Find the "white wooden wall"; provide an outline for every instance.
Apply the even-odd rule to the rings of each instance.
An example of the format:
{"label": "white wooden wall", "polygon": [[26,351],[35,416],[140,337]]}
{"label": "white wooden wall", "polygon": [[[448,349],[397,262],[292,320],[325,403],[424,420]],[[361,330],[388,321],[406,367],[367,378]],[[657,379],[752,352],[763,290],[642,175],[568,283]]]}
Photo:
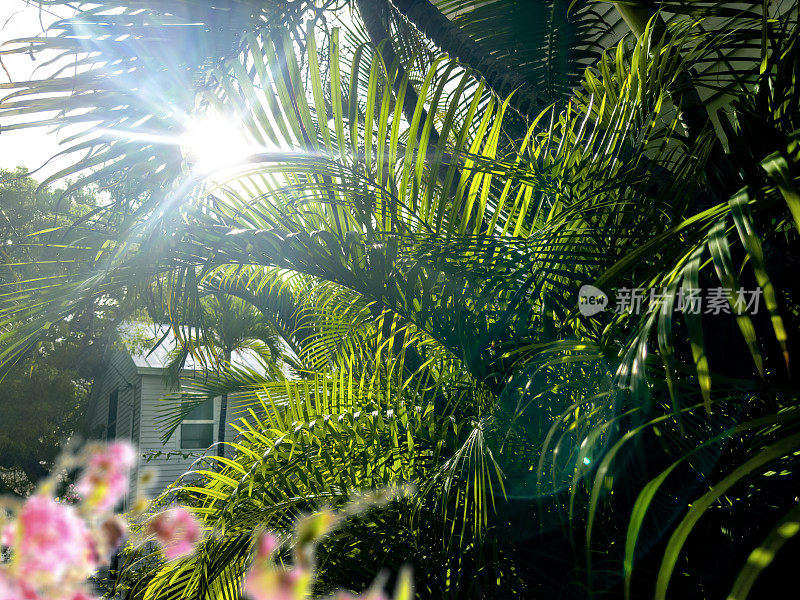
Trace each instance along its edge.
{"label": "white wooden wall", "polygon": [[[131,474],[131,489],[124,508],[130,508],[131,500],[138,493],[138,477],[147,470],[153,475],[142,493],[149,498],[155,497],[182,475],[192,469],[195,462],[203,453],[195,450],[181,450],[180,445],[180,428],[166,442],[162,441],[162,431],[158,417],[170,403],[164,399],[169,397],[171,392],[164,383],[161,369],[137,368],[130,356],[123,352],[116,352],[111,357],[105,375],[95,382],[88,414],[89,440],[106,440],[107,434],[109,399],[115,389],[118,393],[118,404],[116,438],[129,440],[138,448],[139,456],[136,472]],[[232,408],[229,404],[226,441],[232,441],[238,433],[229,423],[236,418]],[[216,399],[214,410],[214,442],[217,436],[220,400]],[[162,455],[148,459],[158,453]],[[210,451],[216,453],[216,447]]]}
{"label": "white wooden wall", "polygon": [[[116,439],[126,439],[136,446],[140,415],[138,400],[140,380],[136,367],[130,356],[123,352],[116,351],[111,356],[104,376],[94,383],[88,418],[88,440],[106,440],[110,396],[116,390],[118,394],[116,433]],[[135,494],[136,482],[136,474],[131,473],[131,491],[124,505],[127,509],[129,498]]]}
{"label": "white wooden wall", "polygon": [[[151,497],[155,496],[184,474],[192,469],[193,464],[203,453],[191,450],[181,450],[180,445],[180,427],[166,442],[162,441],[163,431],[160,427],[159,416],[170,404],[165,398],[169,397],[170,391],[163,382],[161,371],[156,369],[142,369],[141,422],[139,440],[140,459],[141,467],[154,470],[154,477],[144,493]],[[214,441],[217,441],[220,400],[216,398],[214,409]],[[226,429],[226,441],[232,441],[238,432],[229,424]],[[146,461],[145,456],[159,452],[164,453],[164,455]],[[229,423],[232,415],[229,405],[228,414]],[[216,447],[209,452],[216,453]],[[194,468],[208,468],[197,465]],[[191,453],[188,457],[180,456]]]}

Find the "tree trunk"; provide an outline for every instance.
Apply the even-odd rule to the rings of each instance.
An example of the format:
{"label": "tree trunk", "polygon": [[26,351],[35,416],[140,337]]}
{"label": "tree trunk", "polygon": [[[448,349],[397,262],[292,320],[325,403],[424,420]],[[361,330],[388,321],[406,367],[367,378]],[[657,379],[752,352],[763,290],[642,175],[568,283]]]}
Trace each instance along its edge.
{"label": "tree trunk", "polygon": [[[382,20],[381,4],[387,0],[356,0],[356,4],[359,10],[367,32],[373,45],[380,50],[381,57],[387,69],[391,71],[393,66],[397,65],[397,72],[392,85],[396,98],[406,71],[398,59],[391,42],[391,37]],[[413,119],[419,97],[413,86],[409,83],[406,87],[402,107],[403,115],[410,124]],[[440,136],[435,127],[431,126],[425,154],[432,159],[440,142]],[[446,181],[448,169],[449,154],[445,152],[443,156],[443,163],[437,166],[437,179],[444,185]],[[456,169],[450,185],[449,195],[455,200],[461,174],[460,169]],[[420,122],[425,123],[429,117],[427,111],[423,108],[420,114]],[[417,140],[421,138],[423,127],[419,127],[417,131]],[[459,207],[459,216],[463,217],[464,202]],[[485,232],[486,224],[482,223],[481,232]],[[388,8],[388,3],[382,5]],[[384,45],[380,45],[385,40]]]}
{"label": "tree trunk", "polygon": [[[488,87],[503,99],[514,93],[508,105],[527,120],[533,120],[549,103],[525,78],[492,56],[486,49],[463,33],[460,28],[439,11],[429,0],[390,0],[391,4],[413,25],[442,50],[473,70],[484,79]],[[364,4],[366,0],[361,0],[359,4]]]}
{"label": "tree trunk", "polygon": [[[690,72],[682,69],[677,75],[673,85],[669,91],[688,139],[695,141],[706,128],[714,128],[708,110],[700,95]],[[637,5],[629,5],[619,2],[614,2],[617,11],[637,38],[642,38],[652,18],[651,33],[652,39],[656,41],[666,37],[668,33],[666,25],[655,6]],[[715,135],[711,153],[707,162],[705,171],[714,188],[725,196],[741,185],[741,181],[731,169],[719,138]],[[699,211],[714,204],[714,199],[693,207]]]}
{"label": "tree trunk", "polygon": [[[362,18],[367,32],[373,45],[378,48],[381,41],[387,41],[380,49],[381,57],[387,69],[391,70],[393,65],[397,64],[397,73],[392,84],[395,94],[399,93],[402,80],[405,74],[405,69],[398,59],[391,43],[390,35],[383,22],[380,3],[384,0],[355,0]],[[414,86],[409,83],[406,88],[402,107],[403,115],[409,123],[412,121],[419,98]],[[437,145],[440,137],[435,129],[431,128],[429,139],[430,144]],[[429,115],[423,108],[420,121],[424,123]],[[417,132],[417,139],[421,136],[423,127],[420,127]]]}
{"label": "tree trunk", "polygon": [[[683,70],[678,73],[671,93],[676,107],[679,109],[679,117],[686,130],[687,137],[694,140],[710,122],[710,117],[689,72]],[[652,31],[652,39],[656,41],[665,37],[667,33],[666,25],[656,9],[648,6],[636,5],[636,6],[615,2],[614,5],[620,15],[637,38],[641,38],[644,34],[649,21],[653,18]]]}
{"label": "tree trunk", "polygon": [[[220,457],[224,456],[224,446],[227,421],[227,416],[228,394],[226,393],[221,396],[218,428],[217,455]],[[224,356],[225,361],[228,365],[231,360],[232,352],[226,349]]]}

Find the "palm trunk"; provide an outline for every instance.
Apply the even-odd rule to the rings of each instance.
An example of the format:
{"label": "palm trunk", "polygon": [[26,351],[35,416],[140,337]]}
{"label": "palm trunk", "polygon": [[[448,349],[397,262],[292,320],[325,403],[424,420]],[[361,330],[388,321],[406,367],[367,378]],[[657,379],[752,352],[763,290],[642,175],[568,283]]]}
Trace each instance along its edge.
{"label": "palm trunk", "polygon": [[[227,416],[228,394],[224,393],[221,397],[218,428],[217,455],[220,457],[224,456],[224,446],[227,421]],[[225,362],[229,364],[231,360],[231,351],[226,349],[224,356]]]}
{"label": "palm trunk", "polygon": [[[708,109],[700,96],[690,72],[682,70],[677,75],[669,92],[678,111],[678,117],[682,124],[689,140],[696,140],[705,129],[713,127]],[[637,38],[642,38],[652,18],[651,33],[653,41],[665,38],[668,32],[666,25],[655,7],[642,5],[629,5],[619,2],[614,2],[617,11]],[[738,188],[741,183],[735,172],[732,172],[721,143],[719,136],[715,136],[711,153],[707,162],[706,173],[715,189],[719,190],[723,196]],[[693,207],[699,209],[709,208],[713,201]]]}
{"label": "palm trunk", "polygon": [[[396,98],[406,71],[392,47],[390,35],[383,22],[381,9],[383,0],[356,0],[356,4],[360,13],[371,42],[380,51],[381,57],[387,69],[391,70],[395,65],[397,69],[392,85]],[[409,123],[413,120],[419,97],[413,86],[409,83],[406,87],[402,107],[403,115]],[[432,159],[440,142],[440,136],[435,127],[431,126],[426,153]],[[447,177],[449,156],[446,152],[443,156],[444,162],[438,166],[437,177],[440,183],[445,184]],[[450,184],[449,194],[452,198],[456,198],[458,183],[461,178],[461,171],[457,168]],[[420,122],[425,123],[429,117],[426,110],[422,109],[420,115]],[[417,131],[417,140],[421,138],[423,130],[421,126]],[[459,206],[459,216],[463,217],[463,202]],[[482,223],[480,232],[485,232],[486,224]],[[388,9],[388,3],[383,5]],[[385,42],[381,47],[380,42]]]}
{"label": "palm trunk", "polygon": [[[442,50],[470,68],[484,79],[488,87],[503,99],[515,92],[508,104],[522,116],[530,120],[534,119],[549,102],[522,76],[492,56],[486,49],[463,33],[460,28],[439,11],[429,0],[390,0],[391,4],[413,25]],[[376,0],[371,0],[368,4],[374,4]]]}
{"label": "palm trunk", "polygon": [[[689,138],[694,140],[710,122],[710,117],[693,81],[691,75],[687,71],[681,70],[677,75],[672,91],[675,106],[679,108],[679,116]],[[620,15],[637,38],[641,38],[644,34],[649,21],[653,18],[652,31],[652,40],[658,40],[666,36],[667,32],[666,25],[655,8],[639,5],[634,6],[616,2],[613,4]]]}
{"label": "palm trunk", "polygon": [[[738,329],[730,321],[715,320],[709,325],[711,334],[705,339],[712,371],[731,377],[737,377],[752,371],[752,363],[748,354],[731,352],[741,338]],[[708,110],[700,95],[690,72],[679,71],[669,92],[678,111],[678,115],[689,139],[694,141],[706,128],[713,128]],[[711,185],[724,199],[744,182],[733,169],[724,151],[720,138],[716,135],[705,167],[705,171]],[[654,6],[640,5],[629,5],[615,1],[614,6],[637,38],[641,38],[646,32],[648,23],[651,23],[651,35],[653,40],[659,40],[666,37],[668,33],[666,24]],[[711,197],[705,199],[696,196],[688,207],[697,212],[708,208],[720,199]]]}
{"label": "palm trunk", "polygon": [[[362,17],[367,32],[373,45],[380,50],[381,57],[387,69],[391,69],[396,64],[397,70],[392,86],[396,95],[399,91],[405,72],[402,64],[398,60],[391,43],[390,35],[382,21],[381,2],[374,0],[356,0],[356,4]],[[404,116],[409,123],[412,121],[419,98],[418,94],[412,85],[408,84],[404,95],[402,109]],[[430,145],[435,147],[439,142],[440,137],[435,128],[431,128],[429,139]],[[423,124],[427,120],[428,114],[423,108],[420,120]],[[417,131],[418,140],[422,134],[422,126]],[[378,45],[385,40],[383,46]]]}

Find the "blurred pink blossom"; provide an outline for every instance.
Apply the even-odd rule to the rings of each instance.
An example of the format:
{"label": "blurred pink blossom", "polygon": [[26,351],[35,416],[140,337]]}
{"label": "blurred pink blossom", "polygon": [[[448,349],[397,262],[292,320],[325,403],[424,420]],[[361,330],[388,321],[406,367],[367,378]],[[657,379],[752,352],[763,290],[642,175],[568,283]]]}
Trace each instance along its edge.
{"label": "blurred pink blossom", "polygon": [[0,600],[38,600],[38,596],[33,588],[28,584],[20,583],[13,579],[7,571],[0,568]]}
{"label": "blurred pink blossom", "polygon": [[33,582],[38,588],[71,581],[81,581],[90,575],[96,567],[92,557],[90,532],[73,507],[62,504],[47,496],[35,495],[27,499],[14,522],[4,530],[3,543],[12,548],[14,555],[12,566],[19,581]]}
{"label": "blurred pink blossom", "polygon": [[279,538],[273,533],[268,531],[261,534],[257,543],[257,550],[255,558],[256,561],[264,560],[268,560],[272,555],[279,545]]}
{"label": "blurred pink blossom", "polygon": [[0,600],[16,600],[21,597],[21,596],[15,582],[11,580],[11,579],[4,570],[0,570]]}
{"label": "blurred pink blossom", "polygon": [[100,510],[110,510],[123,498],[128,489],[129,483],[128,479],[130,470],[136,462],[136,452],[133,446],[127,442],[113,442],[106,447],[102,447],[90,455],[87,467],[75,487],[76,491],[82,496],[89,505]]}
{"label": "blurred pink blossom", "polygon": [[337,592],[333,600],[389,600],[383,591],[377,590],[371,590],[357,596],[354,596],[348,592]]}
{"label": "blurred pink blossom", "polygon": [[276,567],[275,565],[256,561],[247,573],[244,580],[244,591],[253,600],[298,600],[306,597],[310,581],[310,572],[299,568],[287,569]]}
{"label": "blurred pink blossom", "polygon": [[389,600],[388,596],[382,591],[378,590],[379,591],[370,591],[358,596],[358,600]]}
{"label": "blurred pink blossom", "polygon": [[[129,471],[135,460],[135,452],[128,443],[115,443],[90,453],[85,470],[78,487],[69,486],[63,502],[43,493],[38,493],[28,498],[12,516],[12,520],[0,532],[0,542],[10,550],[10,561],[0,564],[0,600],[96,600],[84,586],[86,580],[121,542],[127,531],[127,523],[117,515],[109,515],[106,511],[117,503],[127,490]],[[85,499],[84,504],[73,507],[69,501],[77,490]]]}
{"label": "blurred pink blossom", "polygon": [[191,554],[202,536],[202,529],[200,524],[193,514],[183,507],[178,506],[157,514],[149,521],[148,528],[162,547],[166,558],[170,560]]}
{"label": "blurred pink blossom", "polygon": [[14,591],[13,587],[13,583],[7,576],[3,570],[0,570],[0,600],[10,600]]}
{"label": "blurred pink blossom", "polygon": [[286,569],[277,567],[271,559],[280,542],[278,536],[268,531],[260,535],[256,544],[256,552],[253,563],[245,576],[244,587],[246,594],[253,600],[295,600],[306,597],[306,593],[310,580],[310,572],[300,568]]}
{"label": "blurred pink blossom", "polygon": [[87,590],[80,588],[67,596],[63,596],[60,600],[99,600],[95,597],[85,591]]}

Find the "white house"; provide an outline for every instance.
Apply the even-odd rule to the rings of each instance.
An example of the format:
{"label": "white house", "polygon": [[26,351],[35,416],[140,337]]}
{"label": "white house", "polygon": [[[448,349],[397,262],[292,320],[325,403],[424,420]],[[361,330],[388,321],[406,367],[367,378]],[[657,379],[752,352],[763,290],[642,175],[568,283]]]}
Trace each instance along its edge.
{"label": "white house", "polygon": [[[207,449],[217,441],[220,398],[216,398],[192,411],[167,441],[162,441],[163,431],[160,426],[159,417],[175,401],[167,399],[177,391],[168,387],[164,379],[165,367],[168,362],[168,352],[172,345],[172,338],[168,335],[162,344],[152,352],[146,351],[113,350],[110,355],[103,375],[94,382],[88,408],[88,428],[92,439],[108,440],[119,439],[129,440],[139,449],[138,474],[152,468],[155,474],[145,489],[140,490],[137,473],[132,473],[131,489],[124,508],[140,492],[149,497],[156,496],[180,476],[190,470],[197,459],[207,454],[216,454],[217,448]],[[263,371],[257,358],[251,354],[234,352],[231,363]],[[189,357],[182,375],[184,381],[201,375],[201,370]],[[236,420],[229,403],[225,441],[232,441],[238,433],[229,423]],[[168,330],[163,326],[149,326],[155,342]]]}

